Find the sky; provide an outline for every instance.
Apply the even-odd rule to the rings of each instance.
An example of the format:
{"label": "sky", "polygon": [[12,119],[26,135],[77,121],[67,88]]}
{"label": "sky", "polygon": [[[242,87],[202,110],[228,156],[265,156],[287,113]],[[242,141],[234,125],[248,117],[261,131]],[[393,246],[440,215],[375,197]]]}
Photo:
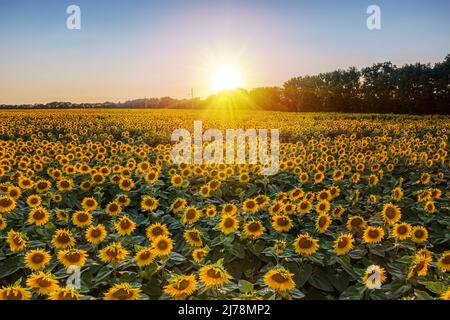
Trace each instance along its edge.
{"label": "sky", "polygon": [[[122,101],[139,98],[170,96],[176,98],[190,98],[192,88],[195,96],[204,97],[215,92],[210,81],[217,66],[230,65],[241,73],[244,88],[249,89],[262,86],[280,86],[292,77],[329,71],[352,66],[363,67],[377,62],[390,61],[398,65],[417,62],[430,63],[441,61],[450,53],[450,0],[372,0],[312,1],[292,0],[169,0],[161,1],[139,0],[9,0],[0,0],[0,104],[46,103],[53,101],[87,102]],[[381,10],[381,30],[369,30],[366,25],[367,6],[377,4]],[[81,8],[81,30],[70,30],[66,27],[67,7],[74,4]]]}

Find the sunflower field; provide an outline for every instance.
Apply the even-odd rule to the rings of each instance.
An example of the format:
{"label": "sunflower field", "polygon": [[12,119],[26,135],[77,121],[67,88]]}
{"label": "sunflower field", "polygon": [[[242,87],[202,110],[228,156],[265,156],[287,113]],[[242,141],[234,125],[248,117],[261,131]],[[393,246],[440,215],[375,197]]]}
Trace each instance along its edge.
{"label": "sunflower field", "polygon": [[[216,111],[124,109],[92,109],[88,110],[5,110],[0,113],[0,300],[50,299],[55,300],[98,299],[126,300],[157,299],[450,299],[450,175],[448,153],[449,148],[450,118],[441,116],[365,115],[322,113],[287,113],[263,111],[220,114]],[[171,157],[171,131],[180,128],[192,129],[193,120],[201,119],[207,128],[275,128],[280,130],[280,172],[270,176],[260,175],[260,165],[232,164],[173,164]]]}

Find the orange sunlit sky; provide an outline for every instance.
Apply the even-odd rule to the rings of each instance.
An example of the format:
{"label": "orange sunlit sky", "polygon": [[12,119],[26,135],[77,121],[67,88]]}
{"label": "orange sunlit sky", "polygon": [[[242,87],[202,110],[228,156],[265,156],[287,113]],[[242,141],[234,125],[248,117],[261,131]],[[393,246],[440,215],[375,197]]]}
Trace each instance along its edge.
{"label": "orange sunlit sky", "polygon": [[[167,1],[41,0],[0,1],[0,104],[43,103],[54,101],[88,102],[123,101],[136,98],[170,96],[176,98],[190,98],[192,87],[195,96],[204,97],[219,90],[236,87],[280,86],[291,77],[353,66],[362,67],[377,62],[389,60],[396,64],[441,61],[448,52],[449,1],[377,1],[382,11],[382,30],[370,31],[366,26],[368,1],[349,0],[345,1],[240,1],[236,0],[222,1]],[[76,3],[81,9],[81,30],[66,29],[66,7]]]}

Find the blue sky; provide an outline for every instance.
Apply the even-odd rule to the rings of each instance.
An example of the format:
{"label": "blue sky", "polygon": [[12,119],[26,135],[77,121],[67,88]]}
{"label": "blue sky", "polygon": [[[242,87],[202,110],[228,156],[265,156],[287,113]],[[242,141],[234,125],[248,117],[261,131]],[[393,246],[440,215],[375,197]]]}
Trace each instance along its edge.
{"label": "blue sky", "polygon": [[[204,96],[212,93],[210,83],[211,73],[215,66],[221,64],[232,65],[242,73],[245,87],[280,85],[291,77],[353,66],[362,67],[377,62],[389,60],[397,64],[441,61],[450,51],[450,1],[427,1],[407,0],[373,1],[357,0],[330,1],[236,0],[227,1],[187,0],[182,1],[106,0],[21,0],[7,1],[1,0],[0,8],[0,103],[26,103],[58,101],[90,102],[105,101],[122,101],[135,98],[161,96],[188,97],[192,87],[196,95]],[[381,7],[382,30],[371,31],[366,28],[366,9],[371,3]],[[81,7],[81,30],[67,30],[66,25],[66,7],[72,3]]]}

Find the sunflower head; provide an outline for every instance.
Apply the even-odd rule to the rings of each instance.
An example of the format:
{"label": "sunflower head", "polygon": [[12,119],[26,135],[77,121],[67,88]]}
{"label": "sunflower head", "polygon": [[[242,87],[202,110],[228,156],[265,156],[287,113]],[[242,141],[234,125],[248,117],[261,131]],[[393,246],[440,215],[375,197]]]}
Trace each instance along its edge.
{"label": "sunflower head", "polygon": [[365,243],[372,244],[376,244],[381,242],[384,237],[384,231],[382,227],[378,227],[368,226],[365,230],[363,236],[363,240]]}
{"label": "sunflower head", "polygon": [[267,271],[263,277],[264,283],[272,289],[279,292],[284,292],[292,290],[295,286],[295,283],[293,279],[294,274],[280,267],[277,267]]}
{"label": "sunflower head", "polygon": [[176,275],[169,279],[169,283],[164,287],[164,292],[173,298],[180,299],[184,299],[190,295],[193,294],[196,289],[197,285],[197,280],[195,275]]}
{"label": "sunflower head", "polygon": [[155,238],[152,242],[152,247],[156,254],[161,256],[165,256],[169,255],[173,248],[173,244],[172,239],[167,236],[162,235]]}
{"label": "sunflower head", "polygon": [[220,287],[229,282],[232,277],[224,268],[222,265],[214,264],[215,265],[206,265],[200,268],[199,272],[199,276],[201,281],[207,288]]}
{"label": "sunflower head", "polygon": [[141,289],[137,288],[134,288],[131,284],[127,283],[119,283],[121,284],[116,284],[111,288],[104,294],[104,300],[138,300],[140,297]]}
{"label": "sunflower head", "polygon": [[37,291],[38,294],[43,295],[48,295],[50,294],[59,288],[59,281],[50,273],[45,273],[41,271],[41,272],[30,275],[26,282],[27,286],[32,289]]}
{"label": "sunflower head", "polygon": [[44,268],[50,261],[51,257],[50,253],[42,249],[33,249],[25,254],[25,263],[28,268],[32,270],[36,270]]}
{"label": "sunflower head", "polygon": [[301,234],[295,239],[294,244],[294,248],[295,250],[298,254],[306,256],[311,255],[317,251],[319,247],[318,240],[313,238],[307,233],[303,234]]}

